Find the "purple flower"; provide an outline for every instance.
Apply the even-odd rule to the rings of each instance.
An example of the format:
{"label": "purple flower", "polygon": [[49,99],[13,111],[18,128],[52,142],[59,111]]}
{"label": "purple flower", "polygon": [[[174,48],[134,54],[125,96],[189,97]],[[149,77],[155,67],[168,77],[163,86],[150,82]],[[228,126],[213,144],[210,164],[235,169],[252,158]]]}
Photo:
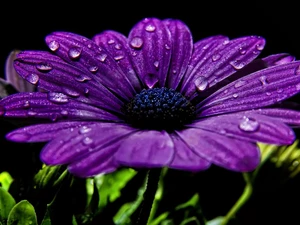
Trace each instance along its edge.
{"label": "purple flower", "polygon": [[194,43],[189,28],[179,20],[161,20],[154,18],[147,18],[136,24],[127,37],[114,31],[105,31],[91,40],[73,33],[55,32],[46,37],[46,42],[52,53],[41,51],[26,51],[19,53],[15,62],[15,69],[25,80],[43,90],[43,92],[20,93],[8,96],[0,101],[0,116],[33,120],[36,124],[13,131],[6,136],[9,140],[19,142],[47,142],[41,153],[41,160],[48,165],[67,164],[70,172],[78,176],[85,177],[111,172],[122,166],[137,168],[167,167],[181,170],[198,171],[206,169],[212,164],[236,171],[251,171],[260,163],[260,152],[256,144],[258,142],[285,145],[293,143],[295,136],[291,127],[300,125],[300,111],[280,102],[300,92],[300,62],[287,54],[277,54],[260,59],[256,59],[266,43],[260,36],[248,36],[230,40],[223,36],[213,36]]}

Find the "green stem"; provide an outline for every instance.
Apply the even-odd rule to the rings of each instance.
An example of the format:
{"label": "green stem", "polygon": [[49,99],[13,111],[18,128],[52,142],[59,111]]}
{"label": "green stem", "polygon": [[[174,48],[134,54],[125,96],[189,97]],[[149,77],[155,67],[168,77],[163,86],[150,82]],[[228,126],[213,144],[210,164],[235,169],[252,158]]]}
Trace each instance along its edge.
{"label": "green stem", "polygon": [[148,173],[147,184],[146,189],[143,196],[143,201],[141,204],[140,209],[139,216],[136,222],[136,225],[147,225],[151,211],[153,203],[158,186],[159,181],[160,179],[161,169],[150,169]]}
{"label": "green stem", "polygon": [[221,225],[226,225],[235,215],[239,210],[247,201],[250,197],[252,193],[253,189],[252,182],[249,174],[247,173],[243,173],[243,176],[246,183],[246,185],[242,194],[240,197],[230,210],[223,219]]}

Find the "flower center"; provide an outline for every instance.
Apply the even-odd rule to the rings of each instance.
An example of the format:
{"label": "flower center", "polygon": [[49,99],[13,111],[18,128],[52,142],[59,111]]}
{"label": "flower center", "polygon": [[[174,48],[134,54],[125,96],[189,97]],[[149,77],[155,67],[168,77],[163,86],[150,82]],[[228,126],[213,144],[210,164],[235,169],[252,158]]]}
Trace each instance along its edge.
{"label": "flower center", "polygon": [[175,90],[163,87],[164,88],[155,88],[146,90],[144,89],[127,103],[123,106],[122,110],[126,117],[126,121],[136,127],[141,128],[163,130],[169,130],[180,129],[184,125],[190,123],[195,117],[195,107],[180,93],[175,91]]}

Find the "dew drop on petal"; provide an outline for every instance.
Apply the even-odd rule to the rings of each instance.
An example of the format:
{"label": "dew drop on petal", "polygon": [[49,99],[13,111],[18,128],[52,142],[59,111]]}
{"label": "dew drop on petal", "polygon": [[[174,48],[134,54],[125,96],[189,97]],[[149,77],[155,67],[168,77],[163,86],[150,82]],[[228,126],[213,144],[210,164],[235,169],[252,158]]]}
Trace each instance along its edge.
{"label": "dew drop on petal", "polygon": [[159,61],[155,61],[153,64],[155,67],[156,68],[158,69],[159,67]]}
{"label": "dew drop on petal", "polygon": [[245,63],[243,62],[238,61],[240,60],[233,60],[235,61],[231,61],[230,64],[234,69],[238,70],[242,69],[245,65]]}
{"label": "dew drop on petal", "polygon": [[138,37],[136,37],[132,38],[132,40],[130,41],[130,45],[132,48],[139,49],[142,47],[143,43],[143,42],[142,38]]}
{"label": "dew drop on petal", "polygon": [[80,93],[74,90],[66,88],[63,88],[63,92],[70,96],[75,97],[81,96],[80,95]]}
{"label": "dew drop on petal", "polygon": [[90,91],[88,90],[90,89],[86,88],[84,90],[84,94],[87,95],[88,95]]}
{"label": "dew drop on petal", "polygon": [[263,50],[264,46],[265,45],[259,44],[257,44],[256,47],[256,49],[260,51]]}
{"label": "dew drop on petal", "polygon": [[105,62],[106,58],[107,58],[107,54],[102,54],[97,56],[96,55],[96,59],[100,61],[101,62]]}
{"label": "dew drop on petal", "polygon": [[24,108],[29,108],[30,106],[30,105],[29,101],[25,101],[23,105]]}
{"label": "dew drop on petal", "polygon": [[262,84],[263,85],[267,85],[268,83],[267,77],[265,76],[261,76],[259,79]]}
{"label": "dew drop on petal", "polygon": [[121,44],[117,44],[113,47],[115,47],[115,49],[119,50],[123,47],[122,46]]}
{"label": "dew drop on petal", "polygon": [[148,88],[153,88],[158,81],[158,77],[154,74],[147,74],[146,76],[145,74],[144,81]]}
{"label": "dew drop on petal", "polygon": [[110,39],[110,41],[109,39],[107,43],[110,45],[115,43],[116,42],[112,39]]}
{"label": "dew drop on petal", "polygon": [[93,46],[90,44],[88,44],[87,47],[90,48]]}
{"label": "dew drop on petal", "polygon": [[214,62],[221,58],[221,55],[219,54],[214,54],[212,57],[212,61]]}
{"label": "dew drop on petal", "polygon": [[83,140],[83,143],[86,145],[91,145],[89,144],[93,143],[93,139],[89,137],[85,137]]}
{"label": "dew drop on petal", "polygon": [[48,63],[40,63],[36,65],[36,67],[39,71],[46,72],[53,70],[52,69],[52,65]]}
{"label": "dew drop on petal", "polygon": [[273,93],[270,92],[266,92],[266,95],[269,96]]}
{"label": "dew drop on petal", "polygon": [[67,116],[68,115],[68,111],[67,110],[63,110],[59,113],[63,116]]}
{"label": "dew drop on petal", "polygon": [[240,54],[242,55],[246,54],[247,51],[244,49],[242,48],[244,47],[240,47],[239,50]]}
{"label": "dew drop on petal", "polygon": [[155,31],[156,27],[154,25],[150,24],[148,24],[145,28],[146,31],[151,32]]}
{"label": "dew drop on petal", "polygon": [[258,130],[260,125],[259,124],[256,120],[251,118],[245,117],[244,116],[241,122],[240,121],[239,127],[242,131],[249,132],[254,132]]}
{"label": "dew drop on petal", "polygon": [[277,93],[282,93],[283,91],[283,89],[279,88],[278,90],[277,88]]}
{"label": "dew drop on petal", "polygon": [[70,100],[68,98],[65,94],[56,92],[49,92],[48,95],[48,100],[55,103],[66,103]]}
{"label": "dew drop on petal", "polygon": [[167,44],[165,44],[165,49],[170,50],[172,48]]}
{"label": "dew drop on petal", "polygon": [[60,45],[57,41],[53,40],[54,41],[49,42],[48,46],[51,51],[55,51],[59,49]]}
{"label": "dew drop on petal", "polygon": [[117,55],[119,56],[115,56],[114,58],[117,62],[118,61],[124,58],[124,56],[122,55]]}
{"label": "dew drop on petal", "polygon": [[207,89],[209,84],[207,78],[203,76],[199,76],[194,82],[195,85],[197,90],[199,91],[203,91]]}
{"label": "dew drop on petal", "polygon": [[39,76],[36,74],[30,74],[25,77],[25,78],[29,83],[33,84],[37,84],[39,80]]}
{"label": "dew drop on petal", "polygon": [[90,66],[89,69],[90,72],[95,73],[98,71],[98,67],[96,66]]}
{"label": "dew drop on petal", "polygon": [[87,133],[91,131],[91,128],[86,126],[82,126],[79,130],[79,134],[83,134]]}
{"label": "dew drop on petal", "polygon": [[236,94],[235,92],[232,96],[233,98],[237,98],[238,96],[237,92]]}
{"label": "dew drop on petal", "polygon": [[234,86],[236,88],[238,88],[243,86],[248,82],[244,80],[240,80],[236,82]]}
{"label": "dew drop on petal", "polygon": [[82,49],[77,47],[74,47],[69,49],[68,54],[71,59],[76,59],[80,57]]}
{"label": "dew drop on petal", "polygon": [[75,77],[75,79],[76,81],[81,82],[85,82],[91,80],[91,78],[90,77],[83,75],[79,75],[81,76]]}
{"label": "dew drop on petal", "polygon": [[31,110],[30,109],[27,113],[28,116],[32,117],[37,115],[37,112]]}

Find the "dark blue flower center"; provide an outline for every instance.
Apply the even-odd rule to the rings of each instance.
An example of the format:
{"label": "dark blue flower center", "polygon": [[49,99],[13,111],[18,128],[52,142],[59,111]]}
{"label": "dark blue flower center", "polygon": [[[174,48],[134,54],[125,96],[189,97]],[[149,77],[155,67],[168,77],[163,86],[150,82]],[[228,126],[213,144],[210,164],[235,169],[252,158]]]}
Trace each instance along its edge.
{"label": "dark blue flower center", "polygon": [[147,129],[168,130],[180,129],[184,125],[190,123],[195,117],[195,107],[180,93],[172,89],[167,88],[156,88],[145,90],[143,90],[123,106],[122,110],[126,117],[126,121],[135,127]]}

